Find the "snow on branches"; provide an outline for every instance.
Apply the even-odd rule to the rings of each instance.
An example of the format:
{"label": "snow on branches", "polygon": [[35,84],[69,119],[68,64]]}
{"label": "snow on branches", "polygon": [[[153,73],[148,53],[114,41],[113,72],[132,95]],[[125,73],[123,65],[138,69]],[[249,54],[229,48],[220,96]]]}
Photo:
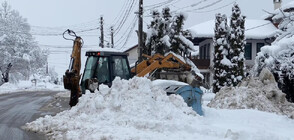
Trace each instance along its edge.
{"label": "snow on branches", "polygon": [[159,53],[163,55],[166,53],[171,51],[182,56],[184,56],[188,54],[192,51],[193,51],[194,45],[191,41],[187,39],[183,30],[184,21],[186,20],[186,16],[182,13],[178,13],[173,15],[170,12],[170,10],[167,6],[165,9],[164,7],[161,13],[155,10],[151,12],[152,16],[152,20],[150,25],[148,25],[147,38],[146,36],[145,46],[146,46],[143,51],[143,53],[145,53],[149,55],[152,55],[156,53]]}
{"label": "snow on branches", "polygon": [[227,19],[226,15],[216,14],[215,27],[215,36],[213,40],[214,42],[214,77],[213,88],[214,92],[218,92],[222,87],[227,86],[237,86],[241,81],[244,77],[244,72],[245,68],[244,61],[244,47],[246,43],[245,39],[244,30],[245,17],[241,15],[240,7],[235,3],[232,9],[232,14],[230,22],[230,28],[227,24]]}
{"label": "snow on branches", "polygon": [[244,47],[246,43],[245,38],[245,26],[244,28],[245,20],[245,16],[242,16],[241,13],[239,6],[236,4],[235,3],[232,9],[232,13],[230,23],[230,35],[228,39],[229,39],[230,45],[230,50],[229,55],[230,53],[231,62],[234,64],[231,71],[233,76],[237,78],[232,78],[233,86],[237,86],[237,84],[241,82],[241,81],[245,75],[244,74],[245,67],[244,60],[245,62],[244,53]]}
{"label": "snow on branches", "polygon": [[265,46],[261,48],[261,51],[256,58],[255,63],[254,69],[255,75],[258,75],[263,68],[266,67],[273,73],[280,89],[285,93],[286,93],[286,97],[290,102],[294,102],[294,46],[294,26],[293,28],[294,23],[293,18],[294,20],[294,12],[284,12],[281,10],[271,19],[275,22],[279,24],[280,33],[277,37],[275,41],[269,46]]}
{"label": "snow on branches", "polygon": [[231,81],[227,81],[229,80],[230,70],[232,64],[228,58],[226,58],[230,55],[228,54],[229,50],[228,37],[229,29],[227,23],[227,19],[226,15],[216,14],[215,27],[214,32],[215,30],[215,37],[213,38],[214,46],[214,72],[213,91],[218,92],[222,87],[231,85]]}

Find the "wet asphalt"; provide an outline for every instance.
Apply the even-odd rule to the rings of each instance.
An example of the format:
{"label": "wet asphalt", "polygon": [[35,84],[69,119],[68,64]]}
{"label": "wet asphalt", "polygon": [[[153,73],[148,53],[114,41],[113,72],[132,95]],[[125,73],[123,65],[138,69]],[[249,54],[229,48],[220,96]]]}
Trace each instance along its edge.
{"label": "wet asphalt", "polygon": [[68,104],[70,98],[66,97],[58,97],[55,95],[59,92],[53,91],[36,91],[32,92],[19,92],[0,95],[0,140],[45,140],[49,138],[43,134],[27,131],[22,129],[25,124],[33,121],[40,117],[47,115],[54,115],[62,111],[70,108]]}

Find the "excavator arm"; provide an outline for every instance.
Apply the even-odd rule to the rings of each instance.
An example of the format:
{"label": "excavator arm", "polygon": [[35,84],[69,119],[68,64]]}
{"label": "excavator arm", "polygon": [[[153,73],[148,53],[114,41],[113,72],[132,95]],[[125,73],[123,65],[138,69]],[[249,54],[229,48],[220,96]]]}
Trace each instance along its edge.
{"label": "excavator arm", "polygon": [[[69,104],[70,106],[74,106],[78,103],[78,99],[81,93],[80,87],[79,84],[80,78],[81,60],[81,56],[82,38],[78,36],[72,31],[70,30],[66,30],[63,35],[66,33],[67,33],[71,36],[75,37],[75,39],[73,41],[73,48],[70,61],[69,67],[66,71],[64,77],[63,75],[64,88],[70,90],[71,92],[70,100]],[[68,39],[64,37],[65,39],[70,40],[72,39]]]}
{"label": "excavator arm", "polygon": [[177,69],[181,68],[186,71],[190,71],[191,70],[191,66],[187,64],[174,55],[174,54],[171,53],[166,56],[163,56],[159,54],[156,54],[151,57],[152,56],[145,55],[143,55],[149,59],[147,60],[145,60],[140,63],[134,68],[131,71],[131,72],[136,74],[138,77],[142,77],[151,72],[157,69],[165,68],[168,69]]}

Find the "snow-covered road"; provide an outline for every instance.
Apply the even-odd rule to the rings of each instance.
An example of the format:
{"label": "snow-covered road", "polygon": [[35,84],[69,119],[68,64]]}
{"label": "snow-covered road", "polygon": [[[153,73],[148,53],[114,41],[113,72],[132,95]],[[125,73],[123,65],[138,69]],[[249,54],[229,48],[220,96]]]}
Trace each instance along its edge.
{"label": "snow-covered road", "polygon": [[36,139],[40,140],[45,139],[44,136],[39,134],[28,132],[20,128],[26,123],[32,121],[39,117],[43,116],[47,114],[55,114],[67,108],[68,98],[53,98],[58,93],[54,91],[36,91],[34,92],[21,92],[2,95],[0,97],[0,139],[7,140],[13,140],[11,139],[19,140]]}

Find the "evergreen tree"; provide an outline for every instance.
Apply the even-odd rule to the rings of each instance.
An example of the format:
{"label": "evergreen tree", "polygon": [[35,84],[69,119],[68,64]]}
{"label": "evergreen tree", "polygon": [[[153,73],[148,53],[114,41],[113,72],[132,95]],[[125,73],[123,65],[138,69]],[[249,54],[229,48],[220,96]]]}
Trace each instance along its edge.
{"label": "evergreen tree", "polygon": [[230,78],[231,73],[230,69],[232,65],[231,61],[228,59],[229,55],[229,49],[228,38],[229,28],[227,24],[227,19],[225,15],[217,14],[216,13],[215,27],[214,31],[215,35],[213,39],[214,51],[214,61],[213,59],[214,65],[214,73],[213,90],[215,93],[219,91],[222,87],[227,86],[231,86],[232,82]]}
{"label": "evergreen tree", "polygon": [[[149,54],[147,55],[152,55],[156,53],[158,53],[164,55],[166,49],[169,48],[168,44],[165,43],[163,39],[167,33],[168,23],[169,25],[169,23],[165,21],[165,20],[159,12],[155,10],[156,11],[152,11],[152,19],[151,23],[148,27],[148,29],[146,41],[146,49],[142,52]],[[169,13],[165,13],[166,15]],[[166,10],[165,12],[167,12]]]}
{"label": "evergreen tree", "polygon": [[146,47],[143,52],[152,55],[156,53],[162,54],[163,55],[166,53],[171,51],[177,54],[179,54],[183,56],[187,55],[193,48],[194,44],[184,36],[183,26],[184,24],[185,19],[186,19],[184,14],[177,14],[174,16],[171,15],[170,10],[167,6],[165,9],[164,7],[161,14],[157,11],[153,11],[152,14],[152,18],[153,18],[150,25],[148,26],[148,30],[146,39],[145,43]]}
{"label": "evergreen tree", "polygon": [[170,50],[176,53],[176,54],[180,54],[180,55],[185,57],[186,56],[190,53],[193,49],[194,44],[189,40],[185,37],[185,32],[183,29],[184,22],[186,19],[185,15],[181,13],[180,13],[176,15],[175,14],[174,19],[171,28],[171,32],[170,36],[171,40],[171,46]]}
{"label": "evergreen tree", "polygon": [[244,53],[244,48],[246,43],[245,39],[245,35],[244,33],[245,29],[244,25],[245,21],[245,17],[241,15],[241,12],[239,6],[235,3],[232,9],[232,13],[230,23],[230,34],[229,38],[230,46],[229,57],[233,65],[232,66],[232,71],[231,69],[232,74],[231,78],[233,83],[233,86],[237,86],[237,84],[241,82],[245,75],[244,73],[245,67],[244,60],[245,62]]}

